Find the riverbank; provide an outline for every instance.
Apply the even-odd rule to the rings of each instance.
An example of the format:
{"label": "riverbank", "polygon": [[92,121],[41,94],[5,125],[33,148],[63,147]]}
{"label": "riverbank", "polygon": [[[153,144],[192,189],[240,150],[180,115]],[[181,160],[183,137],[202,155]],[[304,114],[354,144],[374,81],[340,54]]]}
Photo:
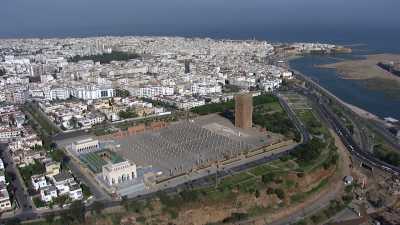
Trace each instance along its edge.
{"label": "riverbank", "polygon": [[[348,64],[351,72],[355,69],[349,64],[359,61],[366,60],[366,56],[354,54],[348,54],[346,55],[338,55],[333,58],[325,56],[306,55],[302,57],[288,60],[289,68],[294,71],[298,71],[307,77],[326,89],[334,95],[345,102],[356,107],[351,107],[361,115],[369,117],[371,116],[368,112],[375,115],[380,118],[389,117],[400,118],[400,112],[398,109],[400,106],[400,85],[397,81],[393,82],[397,77],[390,79],[395,75],[390,75],[384,78],[380,76],[368,77],[360,76],[364,74],[359,74],[359,77],[351,76],[343,76],[348,74],[341,73],[336,68],[337,65]],[[369,57],[376,60],[381,60],[383,55],[377,55],[376,57],[370,56]],[[376,66],[383,73],[388,72]],[[384,54],[390,57],[392,54]],[[388,57],[383,56],[386,60]]]}
{"label": "riverbank", "polygon": [[329,64],[315,65],[319,68],[330,69],[335,69],[340,76],[344,79],[359,80],[366,87],[371,90],[381,91],[395,98],[400,98],[400,77],[396,76],[389,72],[381,68],[376,64],[383,62],[400,61],[400,55],[394,54],[379,54],[375,55],[369,55],[364,59],[350,60],[346,60],[334,63]]}
{"label": "riverbank", "polygon": [[[336,98],[336,100],[340,102],[344,105],[345,105],[351,110],[359,116],[364,118],[366,119],[370,119],[378,121],[382,121],[378,116],[368,111],[356,106],[344,101],[336,96],[328,90],[321,86],[325,91],[325,92],[330,93],[331,96],[335,98]],[[304,77],[308,77],[299,71],[295,70],[294,70],[296,73],[301,75]],[[314,82],[311,78],[310,81]]]}

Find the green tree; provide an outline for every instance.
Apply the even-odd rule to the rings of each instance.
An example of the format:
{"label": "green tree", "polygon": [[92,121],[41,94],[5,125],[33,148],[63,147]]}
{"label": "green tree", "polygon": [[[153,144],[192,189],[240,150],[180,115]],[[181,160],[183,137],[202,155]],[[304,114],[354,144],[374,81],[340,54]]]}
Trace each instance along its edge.
{"label": "green tree", "polygon": [[129,206],[129,202],[127,196],[122,196],[122,198],[121,205],[126,209],[124,210],[128,210]]}
{"label": "green tree", "polygon": [[90,188],[86,185],[82,183],[80,186],[82,190],[83,195],[85,199],[89,198],[92,194],[91,193]]}
{"label": "green tree", "polygon": [[285,197],[285,193],[282,189],[278,188],[274,190],[275,193],[279,199],[284,199]]}
{"label": "green tree", "polygon": [[102,64],[107,64],[111,62],[112,61],[127,61],[131,59],[135,59],[140,58],[140,55],[135,53],[122,52],[118,51],[114,51],[110,53],[97,54],[99,55],[80,56],[78,55],[68,59],[69,62],[78,62],[84,60],[92,60],[95,62],[99,62]]}
{"label": "green tree", "polygon": [[263,175],[262,175],[261,179],[264,184],[267,184],[273,182],[275,179],[275,174],[273,173],[268,173]]}
{"label": "green tree", "polygon": [[129,97],[130,95],[130,94],[128,90],[120,89],[116,89],[116,96],[119,97]]}
{"label": "green tree", "polygon": [[256,189],[255,193],[255,197],[258,198],[260,197],[260,193],[258,189]]}
{"label": "green tree", "polygon": [[322,141],[317,138],[313,138],[307,143],[299,145],[291,154],[295,157],[301,162],[306,163],[316,159],[319,157],[325,145]]}
{"label": "green tree", "polygon": [[83,223],[85,220],[85,206],[82,201],[78,200],[80,201],[75,201],[70,205],[69,214],[73,219],[74,217],[73,221],[75,221],[79,223]]}
{"label": "green tree", "polygon": [[45,216],[45,221],[49,224],[53,224],[53,223],[55,219],[55,215],[54,214],[50,214]]}
{"label": "green tree", "polygon": [[180,195],[185,202],[192,202],[198,200],[198,193],[196,191],[184,190],[181,193],[180,191]]}
{"label": "green tree", "polygon": [[102,211],[104,208],[104,204],[102,202],[96,201],[95,201],[92,206],[92,214],[94,211],[94,214],[100,215]]}
{"label": "green tree", "polygon": [[121,110],[118,114],[120,118],[125,119],[138,117],[138,115],[134,110],[134,109],[129,108],[125,110]]}
{"label": "green tree", "polygon": [[306,220],[302,220],[300,221],[299,221],[293,225],[307,225],[308,224]]}
{"label": "green tree", "polygon": [[85,222],[85,207],[82,201],[75,201],[73,202],[72,202],[68,210],[64,211],[60,213],[60,224],[83,224],[81,223]]}
{"label": "green tree", "polygon": [[61,195],[59,196],[53,200],[54,202],[54,204],[56,204],[61,207],[66,203],[69,197],[66,195]]}
{"label": "green tree", "polygon": [[50,150],[49,154],[52,159],[57,162],[59,162],[68,161],[68,157],[66,155],[63,150],[59,149],[55,149],[51,151]]}
{"label": "green tree", "polygon": [[78,121],[76,117],[74,116],[73,115],[69,121],[69,125],[74,128],[77,128],[78,126]]}
{"label": "green tree", "polygon": [[9,220],[4,224],[9,225],[20,225],[21,223],[20,219],[16,218],[13,218]]}

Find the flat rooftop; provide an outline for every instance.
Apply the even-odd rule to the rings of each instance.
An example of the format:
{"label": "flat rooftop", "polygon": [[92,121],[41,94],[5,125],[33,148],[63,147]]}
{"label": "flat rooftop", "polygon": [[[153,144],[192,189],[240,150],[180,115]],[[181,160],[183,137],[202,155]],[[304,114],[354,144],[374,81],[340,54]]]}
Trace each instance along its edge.
{"label": "flat rooftop", "polygon": [[87,138],[85,139],[78,140],[73,143],[77,144],[81,144],[90,142],[95,141],[97,141],[91,138]]}

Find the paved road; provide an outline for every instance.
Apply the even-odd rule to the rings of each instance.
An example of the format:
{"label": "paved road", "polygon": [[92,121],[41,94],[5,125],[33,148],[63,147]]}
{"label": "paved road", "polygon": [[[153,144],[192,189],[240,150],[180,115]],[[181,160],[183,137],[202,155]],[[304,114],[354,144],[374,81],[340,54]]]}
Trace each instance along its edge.
{"label": "paved road", "polygon": [[378,121],[370,120],[367,124],[369,128],[370,128],[375,131],[381,135],[382,135],[386,142],[387,142],[393,146],[393,149],[397,150],[400,154],[400,140],[391,133],[390,132],[385,126],[382,122]]}
{"label": "paved road", "polygon": [[68,156],[69,157],[68,166],[71,170],[73,175],[78,178],[79,181],[83,183],[89,187],[91,192],[95,199],[100,201],[107,200],[111,200],[111,196],[107,194],[105,190],[103,190],[92,175],[84,170],[88,168],[87,167],[83,165],[81,165],[79,159],[78,159],[71,155],[71,154],[67,149],[65,152]]}
{"label": "paved road", "polygon": [[[268,225],[282,225],[293,224],[303,219],[308,216],[313,214],[317,212],[323,208],[328,207],[331,201],[336,199],[342,190],[344,185],[340,182],[337,183],[334,183],[331,187],[319,196],[315,196],[315,199],[310,199],[310,205],[306,206],[300,210],[297,210],[286,217],[273,222]],[[347,174],[349,169],[346,162],[348,157],[345,152],[341,152],[341,156],[344,160],[341,166],[344,168],[343,173]],[[316,111],[325,122],[329,125],[327,118],[317,109]],[[251,219],[244,222],[238,222],[237,225],[251,224],[255,221]],[[343,174],[337,174],[335,179],[340,180]]]}
{"label": "paved road", "polygon": [[400,168],[393,166],[378,159],[371,153],[368,151],[363,150],[365,149],[360,148],[354,140],[352,136],[345,127],[341,123],[341,121],[337,118],[335,114],[331,112],[325,104],[321,104],[321,109],[322,113],[327,117],[332,126],[336,131],[344,144],[352,155],[373,166],[379,168],[395,175],[400,175]]}
{"label": "paved road", "polygon": [[[397,150],[400,154],[400,140],[396,137],[386,128],[385,123],[385,122],[379,119],[370,119],[360,118],[368,127],[374,130],[380,134],[385,140],[387,142],[392,145],[393,149]],[[306,82],[315,88],[322,93],[323,93],[340,105],[344,108],[349,110],[352,114],[355,114],[354,117],[358,117],[357,113],[353,113],[353,110],[348,107],[349,104],[348,104],[337,97],[321,86],[310,78],[303,74],[298,71],[293,70],[295,71],[293,71],[297,78],[298,78]]]}
{"label": "paved road", "polygon": [[[275,160],[284,155],[286,155],[293,151],[297,144],[292,145],[292,146],[279,149],[279,151],[270,152],[251,158],[245,159],[237,163],[230,165],[211,168],[208,172],[203,171],[202,173],[185,176],[184,179],[169,183],[164,186],[163,189],[166,193],[175,193],[182,189],[191,188],[196,188],[209,186],[215,183],[215,178],[218,180],[230,175],[241,172],[262,164]],[[98,186],[94,180],[87,177],[82,171],[79,165],[80,164],[71,158],[69,166],[75,176],[78,176],[83,182],[89,186],[97,200],[102,201],[106,207],[111,207],[122,204],[120,201],[112,201],[106,193]],[[302,139],[303,143],[309,140],[309,134],[301,122],[297,118],[284,100],[280,99],[282,105],[287,112],[290,118],[302,135]],[[66,209],[58,209],[51,212],[45,211],[41,211],[34,215],[22,213],[16,217],[22,220],[35,218],[39,218],[51,213],[59,213]],[[152,192],[153,193],[145,193],[141,195],[134,196],[132,200],[144,199],[152,197],[156,193]],[[65,135],[70,137],[85,133],[84,131],[78,131],[80,132],[68,133],[59,135],[56,139],[60,138],[65,138]]]}
{"label": "paved road", "polygon": [[[364,150],[357,145],[352,136],[347,129],[341,122],[339,118],[332,112],[326,102],[322,101],[321,100],[320,96],[315,95],[312,91],[305,89],[301,91],[302,93],[315,102],[317,112],[319,113],[321,117],[325,119],[335,131],[346,148],[348,152],[363,162],[372,165],[385,171],[393,174],[398,175],[400,171],[399,168],[391,166],[386,163],[376,159],[372,154]],[[311,215],[321,209],[329,205],[330,201],[336,198],[339,189],[333,189],[311,205],[281,220],[272,223],[272,225],[282,225],[291,224],[302,219],[308,215]]]}
{"label": "paved road", "polygon": [[310,140],[310,136],[306,128],[303,123],[299,120],[292,109],[288,104],[284,98],[279,94],[277,94],[278,100],[279,98],[280,103],[284,109],[287,113],[289,117],[296,127],[301,134],[303,141],[302,139],[302,143],[306,143]]}
{"label": "paved road", "polygon": [[84,136],[90,135],[90,133],[85,131],[86,130],[76,130],[78,131],[74,131],[66,133],[61,132],[57,134],[55,134],[52,138],[53,142],[55,142],[66,139],[75,138],[79,137]]}
{"label": "paved road", "polygon": [[35,207],[32,201],[29,197],[28,193],[22,178],[15,164],[12,159],[11,155],[5,143],[1,143],[0,146],[1,156],[4,162],[5,166],[5,171],[15,175],[15,179],[10,182],[12,186],[14,191],[14,195],[18,203],[19,207],[17,211],[18,215],[26,218],[31,218],[36,215],[35,211]]}
{"label": "paved road", "polygon": [[[359,146],[354,140],[352,136],[347,129],[342,123],[335,113],[331,111],[327,103],[326,99],[324,99],[320,96],[316,95],[312,90],[327,92],[327,91],[314,82],[313,81],[308,89],[303,89],[302,92],[308,97],[315,100],[318,104],[319,108],[323,115],[327,118],[329,122],[341,139],[350,153],[355,157],[368,164],[376,168],[383,170],[392,174],[398,176],[400,175],[400,168],[389,164],[378,159],[374,155],[368,151]],[[301,78],[305,76],[297,73]],[[305,81],[310,82],[308,78],[306,78]],[[332,94],[328,92],[330,96]]]}
{"label": "paved road", "polygon": [[[289,148],[276,154],[270,154],[262,156],[257,159],[249,159],[241,164],[233,167],[219,168],[217,173],[215,173],[216,170],[212,171],[208,174],[200,177],[196,179],[175,185],[167,186],[162,191],[168,194],[174,194],[178,192],[183,189],[192,188],[208,187],[209,186],[215,184],[215,178],[221,179],[227,176],[247,170],[254,167],[271,161],[276,160],[280,157],[289,154],[294,148]],[[41,218],[49,214],[58,214],[68,209],[55,209],[51,212],[47,210],[29,214],[28,212],[19,214],[15,216],[21,220],[36,219]],[[105,199],[101,200],[106,208],[121,205],[121,201],[117,200],[108,200]],[[152,198],[156,193],[154,192],[142,194],[130,199],[132,201]],[[86,208],[88,212],[91,208],[91,204]]]}
{"label": "paved road", "polygon": [[[282,148],[277,152],[275,151],[274,153],[270,152],[253,158],[249,158],[244,160],[237,164],[216,168],[211,169],[209,173],[204,173],[195,175],[192,177],[186,177],[186,180],[182,180],[178,182],[168,184],[164,187],[163,192],[167,193],[176,193],[180,190],[188,188],[196,188],[209,186],[215,184],[215,177],[218,180],[224,177],[247,170],[254,167],[271,161],[276,160],[280,157],[288,154],[293,151],[296,144],[295,144],[290,147]],[[75,163],[71,163],[70,166],[71,170],[76,171],[73,173],[79,177],[92,188],[96,184],[87,179],[81,172]],[[102,193],[96,193],[95,191],[94,195],[100,196],[99,199],[104,203],[105,207],[111,207],[116,206],[121,204],[121,201],[114,200],[114,202],[108,198],[101,198]],[[51,212],[45,211],[41,211],[37,214],[33,216],[29,215],[31,219],[34,218],[39,218],[51,213],[57,214],[66,209],[58,209]],[[155,195],[155,191],[151,193],[144,193],[140,195],[134,197],[130,200],[134,200],[147,199],[152,197]],[[21,216],[16,216],[23,221],[25,217]],[[87,208],[89,211],[91,207],[90,205]]]}
{"label": "paved road", "polygon": [[69,159],[68,166],[71,170],[73,175],[77,177],[79,181],[80,181],[89,187],[92,194],[95,198],[95,199],[100,201],[107,200],[111,200],[111,198],[97,183],[91,175],[89,175],[83,171],[81,171],[85,168],[81,168],[78,162],[76,162],[74,158],[73,160],[70,155],[70,161]]}

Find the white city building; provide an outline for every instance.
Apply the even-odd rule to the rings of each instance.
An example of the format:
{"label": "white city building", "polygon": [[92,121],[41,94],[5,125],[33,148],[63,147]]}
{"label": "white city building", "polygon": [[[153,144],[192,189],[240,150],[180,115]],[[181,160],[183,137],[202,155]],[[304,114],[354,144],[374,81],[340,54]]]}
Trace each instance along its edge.
{"label": "white city building", "polygon": [[52,177],[52,179],[55,186],[58,191],[59,195],[61,195],[69,193],[70,189],[70,186],[76,184],[75,180],[74,179],[71,174],[67,173],[60,173]]}
{"label": "white city building", "polygon": [[79,140],[72,143],[72,150],[76,152],[78,154],[88,153],[90,152],[97,151],[99,148],[99,141],[95,139],[88,138],[88,139]]}
{"label": "white city building", "polygon": [[83,195],[81,187],[77,184],[73,184],[75,185],[71,185],[69,189],[69,193],[68,194],[70,198],[74,201],[75,200],[79,200],[83,199]]}
{"label": "white city building", "polygon": [[40,192],[41,198],[41,200],[45,202],[50,202],[54,199],[52,198],[57,198],[58,196],[56,187],[52,186],[48,186],[50,187],[47,187],[43,189],[42,188]]}
{"label": "white city building", "polygon": [[44,175],[34,175],[31,177],[31,181],[32,185],[36,191],[40,189],[42,189],[48,186],[46,179]]}
{"label": "white city building", "polygon": [[93,126],[94,125],[102,123],[105,119],[106,118],[102,115],[95,114],[91,114],[89,115],[78,119],[78,123],[82,125],[83,128],[89,128]]}
{"label": "white city building", "polygon": [[6,182],[4,170],[0,170],[0,183],[3,182],[5,183]]}
{"label": "white city building", "polygon": [[128,88],[129,91],[132,96],[139,97],[148,97],[148,98],[156,96],[170,96],[174,94],[174,89],[173,87],[165,86],[148,86],[144,87],[134,87]]}
{"label": "white city building", "polygon": [[73,87],[71,90],[71,95],[76,98],[84,100],[92,100],[104,98],[110,98],[114,96],[114,89],[111,87],[105,86],[91,85],[87,85],[85,86],[77,87]]}
{"label": "white city building", "polygon": [[273,80],[265,80],[261,82],[260,81],[260,85],[264,90],[264,91],[268,92],[273,91],[280,87],[282,82],[282,80],[280,79],[275,79]]}
{"label": "white city building", "polygon": [[62,87],[53,87],[50,91],[48,95],[47,94],[46,99],[51,100],[65,100],[70,98],[70,90],[68,88]]}
{"label": "white city building", "polygon": [[4,182],[0,182],[0,210],[1,212],[6,211],[12,209],[12,206],[10,200],[9,194],[7,190],[6,184]]}
{"label": "white city building", "polygon": [[102,176],[104,180],[107,184],[111,186],[131,180],[137,177],[136,166],[136,165],[126,160],[127,161],[123,161],[114,163],[110,163],[106,165],[103,166],[102,171]]}
{"label": "white city building", "polygon": [[21,131],[19,129],[9,128],[0,128],[0,139],[7,139],[19,137],[21,135]]}
{"label": "white city building", "polygon": [[219,85],[218,84],[214,85],[208,84],[210,85],[198,84],[193,84],[191,88],[192,93],[194,94],[205,95],[215,93],[221,93],[222,91],[222,87]]}

